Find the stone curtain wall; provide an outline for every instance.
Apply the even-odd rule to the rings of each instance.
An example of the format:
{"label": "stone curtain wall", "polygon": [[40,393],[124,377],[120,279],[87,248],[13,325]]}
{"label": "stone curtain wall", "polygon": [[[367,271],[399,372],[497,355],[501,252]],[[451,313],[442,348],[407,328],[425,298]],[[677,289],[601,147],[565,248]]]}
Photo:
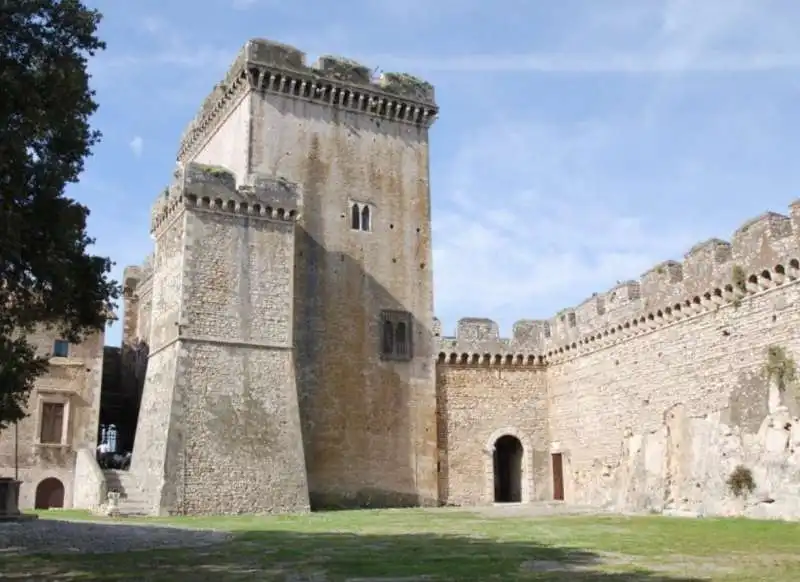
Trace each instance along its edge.
{"label": "stone curtain wall", "polygon": [[[800,493],[796,477],[800,467],[800,435],[795,386],[780,391],[764,374],[768,348],[778,346],[791,357],[800,353],[798,276],[800,272],[800,207],[793,205],[789,217],[770,212],[745,224],[734,235],[732,243],[712,239],[689,250],[683,263],[665,262],[647,273],[640,280],[624,283],[546,321],[517,323],[512,339],[500,339],[489,320],[461,320],[456,338],[440,338],[440,367],[448,363],[485,366],[480,383],[499,365],[531,366],[543,360],[546,364],[550,450],[564,453],[566,500],[627,508],[688,510],[694,512],[800,516]],[[724,482],[739,463],[753,470],[757,489],[748,501],[733,498]]]}
{"label": "stone curtain wall", "polygon": [[[769,347],[776,346],[790,354],[800,354],[797,276],[800,265],[798,206],[792,205],[790,217],[769,213],[747,223],[734,234],[732,244],[714,239],[691,249],[682,264],[671,262],[660,265],[641,278],[610,293],[624,291],[621,307],[607,311],[605,324],[579,334],[558,327],[548,348],[551,439],[565,450],[568,499],[636,508],[672,509],[724,514],[736,511],[740,501],[732,499],[725,482],[738,463],[749,467],[755,475],[757,490],[744,509],[748,514],[800,516],[800,496],[796,476],[800,468],[800,454],[795,451],[797,416],[793,386],[770,399],[770,382],[764,372]],[[594,298],[596,307],[605,297]]]}
{"label": "stone curtain wall", "polygon": [[492,503],[494,499],[493,447],[496,440],[503,435],[515,436],[523,445],[522,501],[549,499],[552,491],[548,471],[547,457],[549,449],[547,393],[544,368],[504,366],[486,370],[473,366],[442,364],[437,371],[437,385],[440,417],[439,436],[440,503],[456,505],[476,505]]}

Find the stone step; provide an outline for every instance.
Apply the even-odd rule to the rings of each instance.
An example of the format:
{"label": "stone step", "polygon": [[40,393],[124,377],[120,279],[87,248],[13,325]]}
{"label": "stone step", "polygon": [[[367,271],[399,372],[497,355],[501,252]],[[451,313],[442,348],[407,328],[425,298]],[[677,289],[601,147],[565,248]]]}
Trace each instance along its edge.
{"label": "stone step", "polygon": [[119,503],[119,511],[130,511],[136,513],[147,513],[147,510],[150,509],[150,506],[144,503],[138,503],[134,504],[128,503]]}
{"label": "stone step", "polygon": [[107,481],[106,484],[107,490],[112,491],[110,490],[115,490],[119,491],[123,495],[127,496],[129,492],[133,493],[137,492],[135,487],[126,487],[121,484]]}
{"label": "stone step", "polygon": [[141,497],[134,477],[126,471],[111,469],[107,469],[103,471],[106,482],[106,486],[109,491],[116,490],[121,494],[120,499],[120,506],[124,503],[131,504],[140,504],[144,505],[144,501]]}
{"label": "stone step", "polygon": [[134,479],[133,475],[115,473],[109,472],[105,472],[104,475],[107,480],[129,481],[133,481]]}
{"label": "stone step", "polygon": [[150,510],[149,506],[143,505],[130,505],[121,503],[118,507],[119,511],[123,515],[136,515],[145,516],[150,514]]}

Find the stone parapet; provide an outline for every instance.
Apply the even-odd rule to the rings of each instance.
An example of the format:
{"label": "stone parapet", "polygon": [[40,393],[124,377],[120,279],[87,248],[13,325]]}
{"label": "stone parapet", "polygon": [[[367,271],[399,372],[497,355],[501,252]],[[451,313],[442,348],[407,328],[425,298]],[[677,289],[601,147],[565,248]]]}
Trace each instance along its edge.
{"label": "stone parapet", "polygon": [[[498,323],[488,318],[462,318],[458,322],[455,336],[436,336],[439,363],[445,365],[474,366],[542,366],[545,362],[541,352],[535,352],[535,343],[526,344],[519,338],[527,338],[539,330],[543,322],[524,320],[515,324],[515,338],[500,338]],[[439,330],[442,324],[436,320]]]}
{"label": "stone parapet", "polygon": [[596,293],[576,306],[564,309],[548,320],[521,320],[514,324],[512,338],[500,338],[497,323],[485,318],[466,318],[459,321],[456,337],[439,337],[439,361],[443,363],[546,362],[553,362],[607,346],[676,321],[727,305],[735,308],[747,297],[790,282],[800,277],[800,200],[791,204],[789,216],[769,212],[748,221],[735,231],[730,242],[718,239],[710,239],[697,244],[686,253],[682,262],[671,260],[656,265],[638,279],[621,282],[605,293]]}
{"label": "stone parapet", "polygon": [[264,92],[312,102],[349,111],[362,113],[396,122],[427,126],[433,123],[438,113],[433,85],[408,73],[384,73],[377,79],[372,79],[372,72],[368,67],[349,59],[332,56],[322,56],[311,66],[306,65],[306,54],[293,47],[263,39],[254,39],[247,42],[237,56],[222,82],[218,84],[206,98],[200,110],[183,134],[177,157],[180,163],[189,160],[224,119],[226,114],[249,91]]}
{"label": "stone parapet", "polygon": [[277,221],[295,221],[299,214],[302,198],[297,185],[278,177],[253,174],[246,177],[244,183],[237,186],[236,175],[224,168],[191,162],[178,169],[175,175],[175,182],[158,199],[153,208],[151,220],[151,232],[155,233],[165,224],[170,223],[181,210],[188,208],[246,216],[250,218]]}

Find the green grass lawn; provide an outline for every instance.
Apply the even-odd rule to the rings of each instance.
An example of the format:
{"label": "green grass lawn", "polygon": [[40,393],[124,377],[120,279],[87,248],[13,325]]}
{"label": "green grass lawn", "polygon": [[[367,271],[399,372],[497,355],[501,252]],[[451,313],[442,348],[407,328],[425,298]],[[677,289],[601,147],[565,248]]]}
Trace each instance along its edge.
{"label": "green grass lawn", "polygon": [[[739,582],[762,580],[793,582],[800,580],[800,524],[732,519],[688,519],[657,517],[563,517],[533,518],[489,517],[477,513],[421,509],[348,511],[282,517],[158,518],[125,522],[232,531],[235,535],[234,541],[206,548],[86,555],[0,555],[0,579],[61,580],[175,580],[331,582],[335,581],[372,582],[531,580],[559,581],[652,582],[705,580]],[[61,511],[41,514],[43,518],[84,519],[87,514]]]}

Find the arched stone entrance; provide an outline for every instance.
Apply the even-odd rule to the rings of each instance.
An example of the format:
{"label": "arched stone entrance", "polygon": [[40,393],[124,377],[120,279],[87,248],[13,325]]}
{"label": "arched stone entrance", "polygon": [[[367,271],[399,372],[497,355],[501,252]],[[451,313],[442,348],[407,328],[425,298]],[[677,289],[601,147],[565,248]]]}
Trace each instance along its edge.
{"label": "arched stone entrance", "polygon": [[65,491],[63,483],[59,479],[50,477],[45,479],[39,483],[36,489],[35,500],[35,509],[40,509],[63,508],[64,504]]}
{"label": "arched stone entrance", "polygon": [[494,442],[493,463],[494,489],[494,502],[499,503],[517,503],[522,502],[523,481],[523,456],[524,449],[522,443],[517,437],[510,435],[503,435]]}

